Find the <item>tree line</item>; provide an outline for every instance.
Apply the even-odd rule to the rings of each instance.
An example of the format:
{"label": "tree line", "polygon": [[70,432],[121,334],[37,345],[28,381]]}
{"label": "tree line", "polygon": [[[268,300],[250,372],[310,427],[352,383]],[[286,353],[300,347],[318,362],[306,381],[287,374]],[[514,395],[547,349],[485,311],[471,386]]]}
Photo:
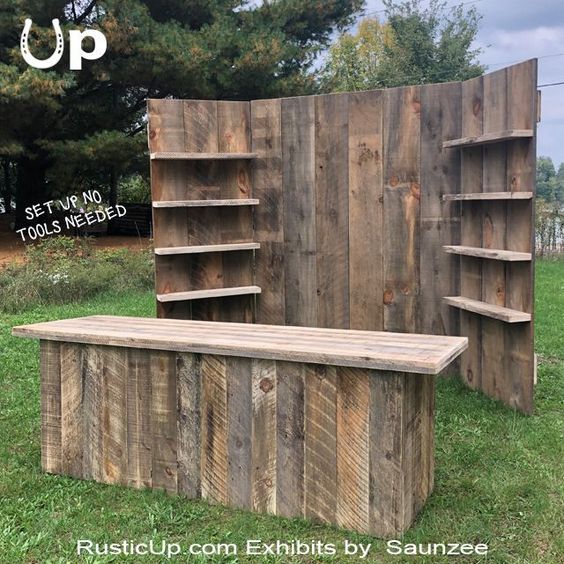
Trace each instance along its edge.
{"label": "tree line", "polygon": [[[261,3],[236,0],[20,0],[0,3],[0,200],[4,211],[15,212],[16,228],[25,224],[24,207],[46,200],[94,189],[102,192],[110,205],[117,204],[119,187],[125,183],[132,187],[147,186],[148,162],[146,151],[146,99],[164,97],[245,100],[467,79],[484,73],[472,44],[477,34],[480,17],[474,6],[452,6],[441,0],[423,4],[420,0],[387,0],[380,18],[363,18],[365,0],[265,0]],[[33,18],[28,47],[38,59],[48,58],[56,42],[51,20],[58,17],[66,37],[70,29],[99,29],[107,37],[108,51],[98,60],[85,62],[82,71],[69,71],[68,49],[58,64],[47,71],[27,66],[19,50],[19,38],[26,18]]]}

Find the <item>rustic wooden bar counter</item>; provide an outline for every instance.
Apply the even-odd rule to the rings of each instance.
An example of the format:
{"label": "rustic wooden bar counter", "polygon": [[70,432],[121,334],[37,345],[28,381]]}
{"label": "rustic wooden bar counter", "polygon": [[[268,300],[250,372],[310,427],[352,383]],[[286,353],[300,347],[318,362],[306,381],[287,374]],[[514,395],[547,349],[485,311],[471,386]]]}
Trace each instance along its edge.
{"label": "rustic wooden bar counter", "polygon": [[47,472],[135,487],[163,488],[172,492],[260,512],[317,519],[378,536],[391,536],[408,528],[433,488],[434,377],[467,347],[467,338],[347,330],[100,316],[95,316],[14,327],[13,335],[41,339],[42,467]]}

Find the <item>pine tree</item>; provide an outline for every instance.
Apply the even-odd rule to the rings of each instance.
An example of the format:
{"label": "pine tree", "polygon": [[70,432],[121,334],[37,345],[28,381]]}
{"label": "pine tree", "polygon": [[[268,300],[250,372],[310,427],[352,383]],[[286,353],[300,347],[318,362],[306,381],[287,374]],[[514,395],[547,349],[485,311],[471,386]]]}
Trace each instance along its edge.
{"label": "pine tree", "polygon": [[[110,186],[109,203],[115,203],[118,177],[146,165],[145,111],[146,97],[173,97],[211,99],[249,99],[309,93],[315,89],[315,81],[310,71],[317,55],[328,44],[333,33],[350,25],[365,0],[267,0],[257,7],[246,0],[125,0],[3,0],[0,4],[0,156],[17,165],[16,218],[19,227],[24,223],[23,213],[25,206],[44,201],[54,196],[91,187]],[[38,70],[27,66],[19,51],[19,38],[26,17],[32,17],[30,49],[37,58],[47,58],[52,52],[56,40],[50,20],[59,18],[67,40],[69,29],[96,28],[107,37],[108,50],[101,59],[85,62],[81,71],[69,71],[68,41],[62,61],[50,70]]]}

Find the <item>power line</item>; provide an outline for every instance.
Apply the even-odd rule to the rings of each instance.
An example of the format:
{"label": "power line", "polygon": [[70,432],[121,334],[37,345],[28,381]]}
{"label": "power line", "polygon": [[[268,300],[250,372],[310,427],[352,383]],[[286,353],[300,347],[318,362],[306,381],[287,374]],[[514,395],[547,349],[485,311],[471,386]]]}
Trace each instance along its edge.
{"label": "power line", "polygon": [[[512,64],[520,62],[525,59],[521,59],[517,60],[507,61],[501,62],[491,63],[486,66],[495,66]],[[535,57],[533,58],[542,59],[548,58],[559,57],[564,56],[564,53],[554,53],[556,54],[551,54],[543,55]],[[528,58],[532,58],[534,57],[530,57]]]}
{"label": "power line", "polygon": [[538,88],[542,88],[549,87],[553,86],[564,85],[564,81],[560,82],[550,83],[539,85],[538,84]]}

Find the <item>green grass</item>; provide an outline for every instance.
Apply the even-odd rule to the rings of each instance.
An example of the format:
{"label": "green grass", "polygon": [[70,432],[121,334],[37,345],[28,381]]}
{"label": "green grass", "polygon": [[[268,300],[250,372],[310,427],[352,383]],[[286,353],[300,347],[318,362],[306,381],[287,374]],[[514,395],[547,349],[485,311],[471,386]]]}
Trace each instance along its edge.
{"label": "green grass", "polygon": [[[154,316],[154,300],[151,292],[132,294],[104,294],[85,304],[39,307],[22,314],[0,316],[0,564],[23,562],[77,562],[73,547],[79,537],[101,542],[163,540],[187,545],[198,542],[233,542],[243,547],[246,539],[321,541],[340,544],[346,539],[372,544],[369,560],[379,562],[446,562],[446,558],[403,558],[386,555],[385,542],[316,524],[253,514],[187,500],[154,491],[138,491],[47,475],[40,473],[38,342],[10,337],[12,325],[91,314],[112,314]],[[488,557],[458,557],[460,562],[553,563],[563,562],[564,392],[564,261],[538,262],[537,273],[536,347],[540,355],[535,415],[526,418],[478,393],[467,390],[453,378],[438,381],[435,490],[412,529],[405,534],[403,542],[487,542],[491,548]],[[160,558],[104,558],[79,560],[87,562],[160,562]],[[215,558],[217,562],[249,561],[241,553],[238,558]],[[250,560],[277,562],[285,559],[255,557]],[[340,554],[331,561],[355,561]]]}

